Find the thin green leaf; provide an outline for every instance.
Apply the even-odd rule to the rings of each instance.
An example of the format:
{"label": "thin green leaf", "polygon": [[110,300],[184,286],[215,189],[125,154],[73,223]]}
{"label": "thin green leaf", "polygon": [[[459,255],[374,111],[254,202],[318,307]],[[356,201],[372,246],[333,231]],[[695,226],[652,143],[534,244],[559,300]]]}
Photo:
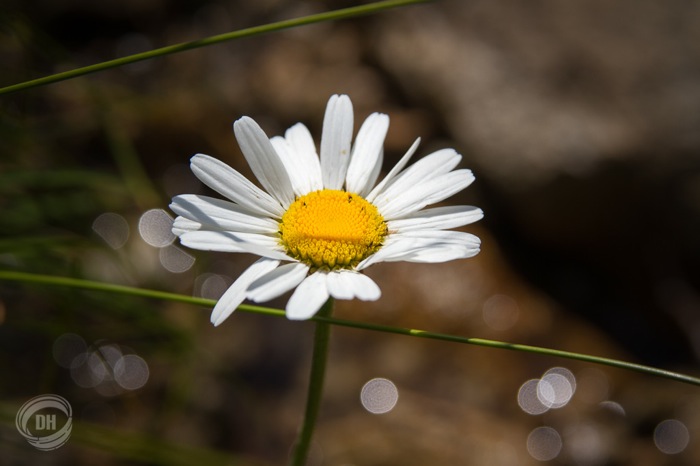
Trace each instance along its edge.
{"label": "thin green leaf", "polygon": [[107,61],[92,65],[0,88],[0,94],[5,94],[53,83],[141,61],[220,43],[227,41],[249,37],[320,22],[343,19],[365,15],[393,8],[426,2],[431,0],[388,0],[370,4],[346,8],[268,24],[217,35],[194,41],[172,45]]}
{"label": "thin green leaf", "polygon": [[[533,346],[478,338],[471,338],[416,329],[401,328],[320,316],[316,316],[310,320],[334,325],[373,331],[466,344],[530,353],[582,361],[619,368],[700,386],[700,378],[649,366],[613,359],[586,354]],[[173,301],[208,307],[213,307],[216,301],[172,293],[111,284],[79,279],[26,273],[6,270],[0,270],[0,280],[15,281],[77,288]],[[285,317],[285,311],[266,307],[245,304],[238,307],[239,311],[261,314],[279,317]]]}

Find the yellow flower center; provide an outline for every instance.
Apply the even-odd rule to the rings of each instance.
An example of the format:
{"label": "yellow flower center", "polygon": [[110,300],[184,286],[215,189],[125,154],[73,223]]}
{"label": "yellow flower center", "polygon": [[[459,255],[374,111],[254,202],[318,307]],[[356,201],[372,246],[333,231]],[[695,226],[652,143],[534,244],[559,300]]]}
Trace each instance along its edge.
{"label": "yellow flower center", "polygon": [[315,268],[337,269],[342,268],[351,268],[380,248],[387,231],[386,223],[375,206],[357,194],[338,190],[330,190],[324,189],[301,196],[292,203],[284,214],[279,224],[279,232],[282,243],[289,255]]}

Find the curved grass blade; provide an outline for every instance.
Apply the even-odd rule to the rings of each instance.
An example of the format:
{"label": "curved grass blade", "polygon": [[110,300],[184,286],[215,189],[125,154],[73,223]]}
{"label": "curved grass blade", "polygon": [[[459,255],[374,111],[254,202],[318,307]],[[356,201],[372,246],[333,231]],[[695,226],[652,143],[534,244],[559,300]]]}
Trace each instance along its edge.
{"label": "curved grass blade", "polygon": [[[393,334],[424,338],[458,343],[537,354],[581,361],[629,370],[694,385],[700,386],[700,378],[651,366],[586,354],[541,347],[485,339],[464,337],[455,335],[432,332],[418,329],[410,329],[320,316],[316,316],[309,320],[328,323],[334,325]],[[216,301],[209,299],[193,297],[179,294],[79,279],[35,274],[4,270],[0,270],[0,280],[15,281],[48,285],[54,285],[114,293],[180,302],[208,307],[213,307]],[[241,311],[280,317],[285,317],[285,311],[259,306],[243,304],[237,309]]]}
{"label": "curved grass blade", "polygon": [[431,0],[387,0],[369,4],[346,8],[268,24],[239,30],[189,42],[172,45],[103,62],[31,80],[0,88],[0,94],[5,94],[53,83],[141,61],[229,41],[282,30],[320,22],[343,19],[365,15],[393,8],[426,2]]}

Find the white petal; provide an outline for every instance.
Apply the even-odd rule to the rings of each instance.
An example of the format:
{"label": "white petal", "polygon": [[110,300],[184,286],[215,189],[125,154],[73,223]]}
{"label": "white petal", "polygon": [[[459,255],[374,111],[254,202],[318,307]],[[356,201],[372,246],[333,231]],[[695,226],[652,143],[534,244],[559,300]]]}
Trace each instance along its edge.
{"label": "white petal", "polygon": [[426,231],[411,231],[398,233],[391,235],[390,241],[393,242],[416,238],[421,239],[428,239],[442,242],[479,244],[480,240],[478,237],[470,233],[460,231],[444,230],[430,230]]}
{"label": "white petal", "polygon": [[333,95],[329,100],[324,118],[320,152],[320,161],[322,173],[323,184],[326,189],[342,189],[350,159],[350,155],[353,127],[353,111],[350,99],[345,95]]}
{"label": "white petal", "polygon": [[480,251],[479,247],[468,247],[456,245],[446,245],[438,247],[432,247],[417,251],[408,258],[403,260],[416,263],[438,263],[461,259],[471,258],[477,255]]}
{"label": "white petal", "polygon": [[385,244],[375,253],[365,259],[358,264],[355,269],[359,271],[377,263],[384,262],[394,262],[404,260],[404,258],[410,255],[416,248],[415,243],[408,245],[397,242],[392,242],[394,243]]}
{"label": "white petal", "polygon": [[387,221],[388,230],[401,232],[419,230],[438,230],[454,228],[473,223],[483,218],[483,213],[481,209],[471,206],[460,205],[456,206],[449,206],[426,209],[416,212],[408,216],[393,220]]}
{"label": "white petal", "polygon": [[395,180],[386,187],[381,194],[376,197],[374,204],[379,207],[388,203],[400,196],[409,189],[413,187],[427,182],[449,172],[456,167],[462,156],[452,149],[444,149],[426,156],[419,160],[397,176]]}
{"label": "white petal", "polygon": [[381,295],[381,291],[375,282],[368,276],[353,271],[345,270],[334,272],[329,272],[327,279],[327,286],[330,295],[337,299],[343,299],[347,300],[355,298],[363,300],[377,300]]}
{"label": "white petal", "polygon": [[258,302],[264,302],[275,298],[281,295],[295,287],[307,276],[309,269],[307,265],[300,263],[289,263],[276,268],[276,269],[262,276],[250,285],[247,295],[248,299]]}
{"label": "white petal", "polygon": [[229,317],[242,302],[245,298],[247,289],[251,283],[255,281],[258,277],[271,271],[279,265],[279,261],[261,258],[246,269],[221,297],[216,304],[211,315],[211,322],[216,326],[220,325],[225,319]]}
{"label": "white petal", "polygon": [[234,169],[222,162],[212,157],[202,154],[197,154],[191,158],[191,168],[196,177],[210,188],[252,212],[267,216],[280,217],[285,212],[279,202],[263,191]]}
{"label": "white petal", "polygon": [[377,162],[375,166],[370,174],[368,178],[367,184],[360,194],[364,197],[368,195],[371,191],[375,185],[380,174],[384,158],[384,152],[382,147],[379,153],[377,158]]}
{"label": "white petal", "polygon": [[460,169],[445,174],[433,179],[429,182],[425,182],[426,188],[429,184],[431,189],[427,189],[428,193],[426,200],[427,205],[433,204],[442,201],[463,190],[474,182],[475,178],[471,170],[467,169]]}
{"label": "white petal", "polygon": [[420,142],[420,138],[417,138],[408,150],[395,166],[390,171],[379,184],[377,184],[365,198],[368,202],[374,202],[374,200],[394,179],[409,161],[417,149]]}
{"label": "white petal", "polygon": [[238,252],[249,253],[271,258],[286,260],[293,260],[284,253],[284,251],[277,238],[259,234],[251,233],[237,233],[225,231],[211,231],[202,230],[198,231],[189,231],[181,234],[180,239],[182,245],[195,249],[224,252]]}
{"label": "white petal", "polygon": [[300,196],[310,192],[310,182],[308,174],[305,167],[300,164],[298,159],[286,140],[283,137],[277,136],[270,140],[274,148],[279,155],[287,171],[292,187],[293,191],[296,196]]}
{"label": "white petal", "polygon": [[206,226],[206,229],[221,229],[239,232],[272,233],[278,231],[278,222],[266,216],[253,215],[238,205],[228,201],[197,195],[180,195],[173,198],[170,208],[177,214]]}
{"label": "white petal", "polygon": [[254,120],[248,117],[242,117],[234,123],[234,132],[239,143],[241,150],[254,174],[266,190],[284,206],[288,206],[294,199],[291,181],[284,165],[269,139],[264,132]]}
{"label": "white petal", "polygon": [[285,138],[294,155],[294,159],[301,169],[306,175],[309,185],[306,193],[323,189],[323,183],[320,162],[313,139],[308,129],[302,123],[297,123],[285,132]]}
{"label": "white petal", "polygon": [[328,291],[331,296],[337,299],[349,300],[354,298],[354,294],[351,286],[350,279],[344,279],[346,275],[339,272],[329,272],[326,281]]}
{"label": "white petal", "polygon": [[379,198],[375,204],[382,215],[386,220],[390,220],[402,217],[418,211],[426,206],[442,201],[451,196],[464,189],[474,181],[474,177],[471,171],[467,169],[461,169],[447,173],[410,187],[407,187],[405,191],[401,193],[395,193],[396,196],[385,202],[380,202]]}
{"label": "white petal", "polygon": [[365,120],[357,135],[346,177],[346,188],[349,192],[353,192],[365,196],[375,183],[381,166],[384,141],[389,127],[389,116],[382,114],[374,113]]}
{"label": "white petal", "polygon": [[326,283],[328,273],[317,271],[305,279],[299,284],[287,303],[286,310],[287,317],[291,320],[305,320],[310,318],[317,313],[329,297]]}
{"label": "white petal", "polygon": [[179,237],[188,232],[197,231],[202,228],[202,224],[198,222],[190,220],[184,217],[178,216],[174,221],[172,229],[173,234]]}
{"label": "white petal", "polygon": [[381,291],[378,285],[368,276],[363,274],[358,273],[352,278],[355,282],[355,294],[358,299],[366,301],[371,301],[379,299],[381,296]]}
{"label": "white petal", "polygon": [[472,234],[456,231],[412,231],[394,234],[390,236],[380,250],[360,263],[355,270],[361,270],[376,263],[383,262],[405,261],[412,262],[441,262],[463,258],[472,257],[479,252],[480,244],[479,238]]}

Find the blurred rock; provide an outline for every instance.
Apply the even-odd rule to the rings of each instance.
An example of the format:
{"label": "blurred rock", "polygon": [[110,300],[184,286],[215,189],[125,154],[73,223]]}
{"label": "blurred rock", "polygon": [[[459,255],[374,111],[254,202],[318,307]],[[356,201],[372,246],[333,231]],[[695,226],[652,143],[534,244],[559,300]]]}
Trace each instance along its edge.
{"label": "blurred rock", "polygon": [[700,201],[695,193],[700,169],[700,62],[700,7],[680,2],[625,1],[621,2],[588,1],[563,3],[545,0],[522,4],[508,1],[444,2],[440,8],[418,7],[393,15],[373,31],[376,47],[374,55],[409,99],[432,108],[476,171],[486,212],[486,222],[526,279],[545,290],[573,310],[596,322],[646,361],[657,363],[686,362],[699,358],[689,347],[698,347],[698,318],[680,320],[656,291],[666,280],[682,280],[697,293],[700,277],[696,265],[700,260]]}

